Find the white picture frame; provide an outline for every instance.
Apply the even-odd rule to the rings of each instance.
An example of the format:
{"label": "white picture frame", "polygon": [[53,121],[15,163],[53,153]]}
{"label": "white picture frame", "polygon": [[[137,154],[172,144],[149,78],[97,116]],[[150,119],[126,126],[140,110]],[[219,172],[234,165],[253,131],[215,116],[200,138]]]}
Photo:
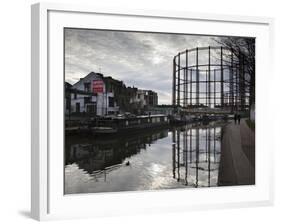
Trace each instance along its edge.
{"label": "white picture frame", "polygon": [[[87,6],[41,3],[32,5],[32,128],[32,147],[31,154],[32,162],[31,175],[32,179],[31,188],[31,214],[34,219],[41,220],[68,218],[111,216],[131,214],[145,214],[159,212],[178,212],[192,209],[259,206],[263,205],[271,205],[273,201],[273,152],[269,142],[270,136],[262,131],[268,127],[270,109],[266,107],[267,103],[266,95],[261,94],[261,87],[270,89],[270,80],[261,74],[272,75],[271,66],[273,43],[273,19],[269,18],[208,14],[184,12],[151,11],[141,10],[109,9],[98,9],[93,6]],[[157,191],[106,193],[75,195],[64,195],[62,186],[63,182],[63,115],[62,111],[63,105],[63,54],[63,27],[97,28],[117,30],[157,31],[171,33],[175,32],[212,35],[235,35],[252,36],[257,38],[256,50],[257,78],[256,86],[257,92],[256,115],[256,186],[221,187],[209,189],[181,189]]]}

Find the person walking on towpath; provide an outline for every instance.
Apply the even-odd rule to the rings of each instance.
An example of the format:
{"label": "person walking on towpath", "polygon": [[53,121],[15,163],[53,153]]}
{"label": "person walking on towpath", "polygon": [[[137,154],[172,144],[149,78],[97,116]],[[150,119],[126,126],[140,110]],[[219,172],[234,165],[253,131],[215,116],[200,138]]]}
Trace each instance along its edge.
{"label": "person walking on towpath", "polygon": [[240,126],[241,115],[239,113],[237,116],[238,123]]}
{"label": "person walking on towpath", "polygon": [[234,117],[234,121],[236,125],[237,122],[237,114],[235,112]]}

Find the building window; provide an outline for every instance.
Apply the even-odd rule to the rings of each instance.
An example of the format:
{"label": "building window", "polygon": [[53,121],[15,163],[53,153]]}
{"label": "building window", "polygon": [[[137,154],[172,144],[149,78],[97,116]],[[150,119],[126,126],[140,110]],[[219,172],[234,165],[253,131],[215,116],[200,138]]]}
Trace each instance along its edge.
{"label": "building window", "polygon": [[97,115],[96,114],[96,104],[90,104],[88,105],[87,106],[87,112],[93,114]]}
{"label": "building window", "polygon": [[108,92],[113,92],[113,88],[112,84],[108,84]]}
{"label": "building window", "polygon": [[75,91],[74,95],[74,99],[77,99],[77,93]]}
{"label": "building window", "polygon": [[85,105],[91,102],[91,97],[84,97],[84,105]]}
{"label": "building window", "polygon": [[114,107],[114,98],[112,97],[108,97],[108,106],[110,107]]}
{"label": "building window", "polygon": [[76,112],[78,112],[79,114],[80,110],[80,103],[76,103]]}
{"label": "building window", "polygon": [[84,89],[86,92],[90,92],[90,82],[86,82],[88,83],[84,83]]}

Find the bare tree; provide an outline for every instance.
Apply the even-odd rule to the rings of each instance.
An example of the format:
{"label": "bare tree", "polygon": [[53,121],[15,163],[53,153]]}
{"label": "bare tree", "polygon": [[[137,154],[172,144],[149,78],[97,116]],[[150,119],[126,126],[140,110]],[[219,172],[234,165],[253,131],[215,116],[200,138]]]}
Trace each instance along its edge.
{"label": "bare tree", "polygon": [[[234,56],[234,62],[239,65],[239,67],[243,66],[243,67],[246,71],[247,76],[242,77],[238,77],[242,80],[243,80],[249,93],[250,106],[251,105],[255,102],[255,38],[239,37],[222,37],[218,39],[215,39],[216,42],[232,51]],[[232,55],[228,55],[229,58]]]}

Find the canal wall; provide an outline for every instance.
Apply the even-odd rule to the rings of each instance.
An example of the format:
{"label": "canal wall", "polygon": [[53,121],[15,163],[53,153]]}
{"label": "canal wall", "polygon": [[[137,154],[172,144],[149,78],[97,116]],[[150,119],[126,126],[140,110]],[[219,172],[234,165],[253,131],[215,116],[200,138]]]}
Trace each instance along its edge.
{"label": "canal wall", "polygon": [[240,125],[233,122],[233,121],[224,127],[222,133],[221,158],[219,170],[218,185],[220,186],[243,185],[251,185],[255,184],[255,164],[253,163],[255,154],[253,153],[245,153],[245,146],[247,146],[247,151],[255,152],[255,143],[254,134],[252,130],[247,126],[245,119],[242,119]]}

